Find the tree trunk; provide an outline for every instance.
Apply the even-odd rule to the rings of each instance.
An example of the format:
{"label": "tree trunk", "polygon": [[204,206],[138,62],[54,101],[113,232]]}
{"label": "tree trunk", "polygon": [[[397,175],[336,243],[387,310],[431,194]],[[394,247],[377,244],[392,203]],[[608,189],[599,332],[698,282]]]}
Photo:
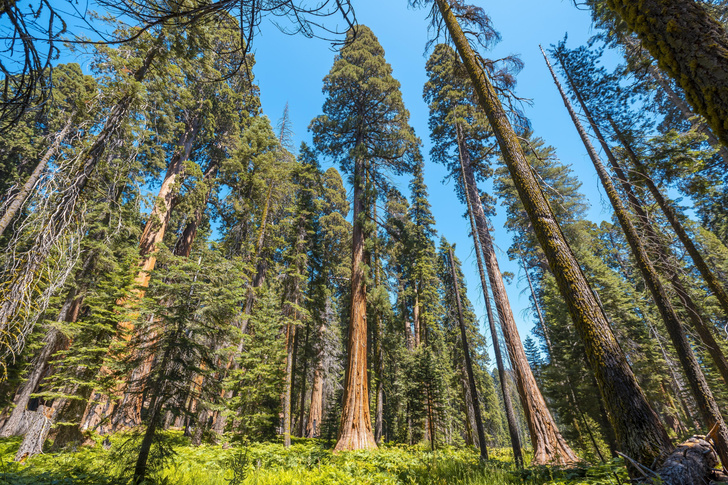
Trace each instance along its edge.
{"label": "tree trunk", "polygon": [[37,411],[28,411],[28,429],[15,457],[15,462],[20,462],[24,461],[29,457],[42,453],[42,449],[52,423],[51,416],[52,408],[41,405]]}
{"label": "tree trunk", "polygon": [[365,203],[364,183],[365,171],[365,161],[358,157],[355,161],[353,214],[353,241],[351,283],[352,298],[349,329],[349,337],[347,346],[348,362],[346,371],[340,434],[334,451],[344,451],[362,449],[373,449],[377,447],[372,431],[369,407],[367,373],[367,348],[366,289],[363,259],[366,236],[364,231]]}
{"label": "tree trunk", "polygon": [[[143,298],[156,263],[158,247],[163,241],[176,200],[179,180],[183,173],[185,163],[189,158],[203,120],[198,112],[191,114],[175,151],[171,159],[152,211],[148,218],[140,240],[140,269],[135,280],[137,286],[133,298],[139,301]],[[154,355],[149,355],[132,373],[122,398],[117,407],[111,422],[111,431],[119,431],[140,426],[144,392],[146,388],[145,381],[151,371],[154,359]],[[133,332],[135,327],[129,322],[123,322],[119,325],[128,332]],[[152,345],[157,338],[150,334],[143,345]]]}
{"label": "tree trunk", "polygon": [[[466,193],[466,199],[473,241],[486,310],[497,367],[503,398],[506,417],[515,464],[519,468],[523,468],[523,458],[520,439],[514,410],[508,386],[508,378],[506,374],[493,312],[486,278],[481,246],[478,235],[473,208],[470,197]],[[462,179],[464,185],[465,177],[464,165],[461,152],[459,152]]]}
{"label": "tree trunk", "polygon": [[326,330],[326,319],[322,318],[317,331],[317,340],[318,345],[311,394],[311,400],[309,410],[309,416],[306,428],[306,437],[310,438],[319,437],[321,428],[321,422],[323,415],[323,390],[325,370],[324,368],[325,348],[324,341]]}
{"label": "tree trunk", "polygon": [[[189,221],[175,245],[174,254],[183,257],[189,257],[200,223],[201,224],[205,209],[213,189],[209,188],[206,192],[203,205],[195,210],[193,219]],[[212,180],[215,179],[218,171],[218,161],[212,160],[209,165],[203,176],[204,183],[212,183]]]}
{"label": "tree trunk", "polygon": [[710,16],[699,2],[679,0],[646,0],[638,2],[630,0],[607,0],[607,6],[614,12],[638,35],[644,46],[658,62],[659,67],[673,77],[684,91],[687,99],[696,112],[704,116],[716,135],[723,143],[728,145],[728,83],[724,74],[728,69],[728,36],[723,26]]}
{"label": "tree trunk", "polygon": [[57,133],[53,142],[50,147],[20,189],[18,193],[9,197],[10,202],[6,210],[0,218],[0,237],[4,232],[20,210],[26,201],[51,159],[57,152],[61,144],[64,140],[74,122],[75,113],[72,113],[60,133]]}
{"label": "tree trunk", "polygon": [[449,250],[449,261],[453,288],[456,304],[459,324],[460,328],[461,340],[468,379],[469,390],[471,396],[478,440],[480,448],[480,456],[482,460],[488,460],[488,455],[482,418],[480,407],[480,402],[474,375],[466,328],[462,310],[459,287],[459,279],[455,267],[452,247]]}
{"label": "tree trunk", "polygon": [[718,463],[718,458],[711,444],[702,437],[694,436],[676,447],[657,471],[662,484],[669,485],[724,483],[724,479],[718,479],[714,468]]}
{"label": "tree trunk", "polygon": [[305,403],[309,356],[310,355],[309,348],[310,320],[306,319],[306,330],[304,342],[304,359],[302,371],[301,388],[301,395],[299,403],[300,403],[298,413],[299,414],[297,426],[297,431],[296,435],[303,438],[305,425]]}
{"label": "tree trunk", "polygon": [[[648,288],[664,322],[692,390],[702,417],[706,424],[711,427],[718,424],[719,430],[716,441],[719,454],[724,463],[728,463],[728,430],[689,343],[685,332],[643,244],[622,203],[609,175],[600,160],[585,131],[555,75],[544,53],[545,58],[559,91],[593,163],[632,251],[645,283]],[[588,110],[584,113],[590,118]],[[600,134],[596,132],[597,137],[601,138]]]}
{"label": "tree trunk", "polygon": [[287,448],[291,446],[291,404],[293,364],[294,350],[294,343],[296,331],[296,325],[292,321],[288,323],[286,331],[286,347],[287,349],[285,375],[285,384],[283,400],[283,435],[284,447]]}
{"label": "tree trunk", "polygon": [[436,0],[446,26],[461,57],[478,96],[480,105],[486,114],[498,141],[503,158],[549,264],[558,286],[584,344],[587,358],[599,384],[600,390],[622,449],[640,463],[651,465],[656,458],[667,455],[671,448],[670,441],[658,417],[647,401],[609,325],[608,321],[570,248],[526,159],[517,136],[510,124],[494,89],[477,60],[447,0]]}
{"label": "tree trunk", "polygon": [[45,344],[37,358],[34,360],[32,369],[27,379],[21,387],[18,395],[15,400],[15,408],[3,427],[0,436],[5,437],[20,435],[28,429],[27,424],[27,415],[30,411],[26,409],[32,394],[36,392],[41,381],[46,375],[49,362],[53,355],[59,350],[67,348],[69,340],[56,328],[51,328],[45,338]]}
{"label": "tree trunk", "polygon": [[[677,261],[659,234],[654,230],[648,216],[621,166],[612,152],[581,95],[576,88],[570,74],[562,63],[562,67],[577,98],[619,181],[631,207],[637,216],[639,226],[641,226],[648,240],[652,242],[660,270],[667,277],[684,308],[689,319],[709,353],[720,373],[725,384],[728,384],[728,362],[706,323],[706,319],[683,285],[677,270]],[[653,195],[657,194],[656,200],[686,248],[692,247],[692,251],[688,249],[689,254],[696,256],[696,266],[703,269],[708,276],[706,283],[712,277],[713,284],[708,283],[711,289],[716,288],[719,301],[725,300],[724,312],[728,317],[728,295],[708,267],[680,224],[675,213],[652,182]],[[641,168],[641,173],[651,182],[633,151],[612,121],[613,129],[624,145],[629,157],[635,166]]]}
{"label": "tree trunk", "polygon": [[475,418],[473,401],[468,382],[468,376],[464,359],[460,367],[461,373],[461,382],[463,393],[463,397],[466,431],[465,439],[466,445],[470,445],[480,449],[480,444],[478,441],[477,433],[474,432],[477,428]]}
{"label": "tree trunk", "polygon": [[470,158],[462,136],[462,131],[458,128],[458,143],[464,183],[464,191],[473,210],[474,219],[499,319],[516,379],[517,388],[528,424],[534,451],[534,464],[572,464],[579,460],[562,437],[539,389],[527,360],[514,319],[499,267],[492,241],[488,224],[476,186]]}

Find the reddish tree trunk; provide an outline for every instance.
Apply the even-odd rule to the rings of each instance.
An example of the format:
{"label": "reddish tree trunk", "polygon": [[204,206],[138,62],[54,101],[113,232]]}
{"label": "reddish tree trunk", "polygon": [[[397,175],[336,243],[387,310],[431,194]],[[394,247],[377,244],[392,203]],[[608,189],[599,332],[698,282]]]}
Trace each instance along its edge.
{"label": "reddish tree trunk", "polygon": [[458,143],[460,150],[465,192],[470,201],[489,279],[504,338],[514,372],[517,388],[529,429],[534,452],[533,464],[555,464],[566,465],[578,462],[578,458],[563,439],[540,391],[527,360],[514,319],[497,260],[484,210],[477,192],[473,170],[467,149],[462,138],[462,133],[458,128]]}
{"label": "reddish tree trunk", "polygon": [[352,256],[351,289],[352,298],[349,329],[349,336],[347,348],[348,360],[345,382],[340,434],[334,451],[343,451],[363,449],[372,449],[377,447],[372,431],[370,414],[367,375],[367,348],[366,289],[363,260],[366,235],[365,236],[362,219],[366,213],[364,188],[365,162],[360,158],[355,159],[353,219],[353,249]]}

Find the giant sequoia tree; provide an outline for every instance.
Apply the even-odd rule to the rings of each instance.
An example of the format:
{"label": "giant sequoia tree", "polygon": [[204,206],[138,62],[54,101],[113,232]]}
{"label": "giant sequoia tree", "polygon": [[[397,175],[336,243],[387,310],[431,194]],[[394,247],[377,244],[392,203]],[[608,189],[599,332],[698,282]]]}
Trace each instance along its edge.
{"label": "giant sequoia tree", "polygon": [[336,57],[333,67],[324,80],[324,92],[327,96],[322,115],[313,120],[311,126],[316,147],[325,154],[340,163],[342,170],[352,176],[354,189],[353,216],[354,221],[351,284],[351,309],[349,326],[348,359],[341,426],[337,450],[376,448],[370,420],[367,375],[367,330],[366,311],[367,277],[364,264],[365,243],[371,231],[370,226],[372,195],[376,185],[382,183],[382,169],[400,173],[407,171],[415,140],[407,121],[409,116],[402,101],[399,84],[392,76],[392,69],[384,58],[384,51],[369,28],[361,26],[347,34],[347,43]]}

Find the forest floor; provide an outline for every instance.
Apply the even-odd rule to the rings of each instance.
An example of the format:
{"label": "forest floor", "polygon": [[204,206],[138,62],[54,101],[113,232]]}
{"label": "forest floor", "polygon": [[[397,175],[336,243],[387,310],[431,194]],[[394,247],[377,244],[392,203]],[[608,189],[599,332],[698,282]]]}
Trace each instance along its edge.
{"label": "forest floor", "polygon": [[[583,484],[602,485],[611,484],[628,483],[624,468],[619,462],[567,470],[545,467],[532,467],[519,471],[513,466],[510,449],[490,449],[490,461],[480,463],[478,454],[472,449],[445,448],[434,452],[420,446],[386,445],[375,451],[333,454],[326,441],[296,439],[288,450],[280,443],[257,443],[224,447],[220,445],[193,446],[179,433],[169,433],[165,435],[166,448],[174,451],[163,460],[150,484],[181,485],[349,484],[354,485],[427,484],[460,485],[560,484],[569,485]],[[129,483],[127,471],[133,469],[135,438],[118,434],[112,437],[110,446],[103,446],[103,437],[97,438],[96,445],[81,447],[74,451],[39,455],[22,464],[12,461],[20,443],[20,438],[0,439],[0,485],[118,485]]]}

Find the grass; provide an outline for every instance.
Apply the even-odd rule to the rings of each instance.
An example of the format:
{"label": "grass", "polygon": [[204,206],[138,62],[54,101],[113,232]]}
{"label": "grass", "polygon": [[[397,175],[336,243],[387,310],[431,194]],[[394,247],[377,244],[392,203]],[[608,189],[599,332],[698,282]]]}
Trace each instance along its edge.
{"label": "grass", "polygon": [[[158,470],[150,484],[175,485],[313,485],[317,484],[386,485],[568,485],[587,484],[596,485],[617,484],[615,473],[619,475],[622,482],[627,482],[624,468],[618,461],[599,466],[564,470],[547,467],[532,467],[519,471],[513,465],[509,450],[492,448],[490,460],[482,464],[475,450],[462,448],[446,448],[433,452],[417,446],[385,445],[375,451],[361,451],[333,454],[322,441],[298,439],[288,450],[279,443],[256,443],[225,448],[219,445],[205,445],[194,447],[178,433],[168,433],[167,438],[175,453]],[[133,449],[128,446],[128,436],[112,436],[110,451],[101,446],[98,438],[96,446],[82,447],[75,451],[38,455],[22,465],[12,461],[20,442],[18,438],[0,439],[0,485],[119,485],[128,483],[128,471],[134,458]]]}

